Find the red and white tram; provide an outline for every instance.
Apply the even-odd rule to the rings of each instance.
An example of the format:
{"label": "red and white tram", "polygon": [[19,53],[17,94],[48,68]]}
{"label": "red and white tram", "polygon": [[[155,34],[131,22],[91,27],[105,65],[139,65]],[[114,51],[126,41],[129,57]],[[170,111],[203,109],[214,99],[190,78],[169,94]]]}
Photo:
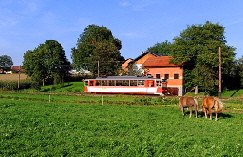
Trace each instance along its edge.
{"label": "red and white tram", "polygon": [[137,94],[157,94],[161,95],[167,93],[166,81],[164,80],[149,77],[131,76],[107,76],[103,77],[98,77],[95,79],[88,79],[84,80],[84,92],[93,93],[118,93]]}

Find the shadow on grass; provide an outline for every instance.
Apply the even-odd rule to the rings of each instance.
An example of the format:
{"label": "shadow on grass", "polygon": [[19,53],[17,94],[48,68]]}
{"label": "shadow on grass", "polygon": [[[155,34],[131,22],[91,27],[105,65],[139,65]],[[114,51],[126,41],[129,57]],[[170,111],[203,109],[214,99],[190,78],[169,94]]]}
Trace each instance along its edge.
{"label": "shadow on grass", "polygon": [[239,92],[239,90],[236,90],[235,92],[231,94],[231,96],[232,98],[235,94]]}
{"label": "shadow on grass", "polygon": [[[218,112],[218,118],[225,119],[234,117],[232,115],[225,113],[220,112],[219,114]],[[203,111],[199,111],[198,114],[198,118],[205,118],[204,112]],[[189,116],[190,112],[191,111],[187,111],[183,113],[185,113],[185,116]],[[192,112],[192,117],[195,117],[195,111]],[[215,112],[213,112],[212,115],[213,117],[212,118],[214,119],[216,115],[215,116]],[[209,119],[209,115],[208,113],[208,117]]]}
{"label": "shadow on grass", "polygon": [[[234,117],[232,115],[220,112],[219,114],[218,112],[218,118],[222,118],[220,119],[224,118],[222,119],[231,118]],[[204,112],[203,111],[199,111],[198,113],[198,117],[205,117]],[[216,115],[214,111],[212,114],[212,115],[214,119]],[[209,119],[209,115],[208,113],[208,117]]]}

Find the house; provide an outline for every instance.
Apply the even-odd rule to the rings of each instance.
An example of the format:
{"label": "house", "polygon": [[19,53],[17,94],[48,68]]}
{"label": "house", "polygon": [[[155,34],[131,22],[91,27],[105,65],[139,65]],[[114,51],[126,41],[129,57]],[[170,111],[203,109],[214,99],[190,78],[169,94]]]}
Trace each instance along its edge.
{"label": "house", "polygon": [[183,94],[183,66],[181,65],[172,64],[170,61],[171,56],[152,56],[148,58],[142,63],[142,66],[144,70],[144,76],[150,76],[155,78],[164,79],[166,80],[167,84],[168,91],[173,95],[177,95],[182,96]]}
{"label": "house", "polygon": [[122,68],[124,71],[128,71],[128,64],[134,60],[130,58],[128,58],[128,60],[127,58],[123,64],[122,63]]}
{"label": "house", "polygon": [[129,65],[132,64],[136,66],[137,67],[135,67],[137,71],[141,70],[141,73],[145,73],[144,72],[142,65],[147,59],[151,57],[160,56],[159,54],[152,53],[148,51],[144,51],[146,52],[142,52],[141,55],[140,55],[134,59],[130,62],[129,61]]}
{"label": "house", "polygon": [[18,71],[23,72],[24,72],[24,70],[22,66],[12,66],[11,69],[12,73],[13,71],[16,72],[20,72]]}

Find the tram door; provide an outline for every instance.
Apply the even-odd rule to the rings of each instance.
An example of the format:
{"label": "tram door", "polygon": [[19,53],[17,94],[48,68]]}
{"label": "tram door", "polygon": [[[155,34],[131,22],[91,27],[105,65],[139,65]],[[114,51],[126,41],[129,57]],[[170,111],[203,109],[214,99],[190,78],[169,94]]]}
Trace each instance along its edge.
{"label": "tram door", "polygon": [[162,94],[167,94],[168,90],[167,89],[167,83],[166,79],[162,79]]}

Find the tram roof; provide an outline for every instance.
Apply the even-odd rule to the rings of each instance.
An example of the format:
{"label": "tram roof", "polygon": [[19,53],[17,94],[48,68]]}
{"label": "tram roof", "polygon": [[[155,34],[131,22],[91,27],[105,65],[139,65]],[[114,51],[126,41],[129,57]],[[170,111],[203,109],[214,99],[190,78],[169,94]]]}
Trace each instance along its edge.
{"label": "tram roof", "polygon": [[146,76],[142,77],[144,76],[108,76],[106,77],[98,77],[95,79],[85,79],[88,80],[154,80],[157,78],[154,78]]}

